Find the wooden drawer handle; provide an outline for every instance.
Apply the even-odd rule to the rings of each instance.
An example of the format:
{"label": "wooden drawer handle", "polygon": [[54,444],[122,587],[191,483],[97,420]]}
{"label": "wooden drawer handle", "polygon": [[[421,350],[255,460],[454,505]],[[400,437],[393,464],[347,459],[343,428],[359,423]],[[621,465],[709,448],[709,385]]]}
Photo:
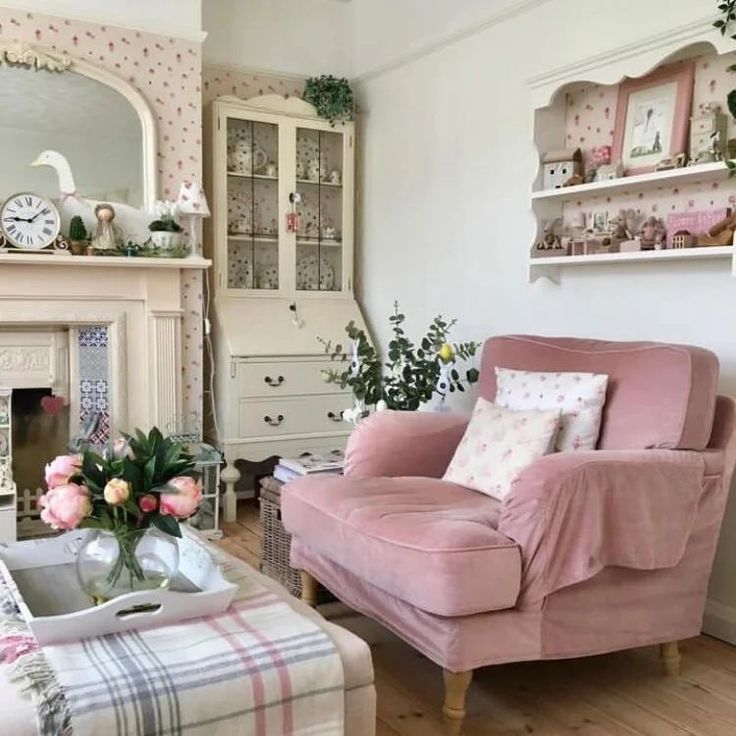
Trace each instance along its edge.
{"label": "wooden drawer handle", "polygon": [[282,375],[279,375],[275,380],[270,376],[266,376],[264,379],[265,383],[270,386],[275,388],[280,386],[284,383],[285,379]]}
{"label": "wooden drawer handle", "polygon": [[337,413],[330,411],[327,414],[327,418],[333,421],[334,422],[342,422],[343,420],[341,413]]}
{"label": "wooden drawer handle", "polygon": [[264,422],[271,426],[279,426],[284,420],[284,416],[280,414],[274,419],[267,415],[264,418]]}

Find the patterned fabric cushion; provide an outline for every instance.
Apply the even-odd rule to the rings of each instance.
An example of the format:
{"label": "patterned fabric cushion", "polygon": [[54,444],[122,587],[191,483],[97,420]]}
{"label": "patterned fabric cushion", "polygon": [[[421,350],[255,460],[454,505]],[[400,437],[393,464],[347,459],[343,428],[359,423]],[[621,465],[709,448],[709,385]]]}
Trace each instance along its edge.
{"label": "patterned fabric cushion", "polygon": [[544,411],[513,411],[479,398],[476,403],[470,422],[443,478],[447,481],[468,487],[500,500],[508,494],[512,483],[525,468],[554,448],[554,438],[559,426],[560,409]]}
{"label": "patterned fabric cushion", "polygon": [[514,410],[546,410],[557,409],[561,410],[560,429],[556,439],[556,447],[559,451],[586,450],[595,449],[599,436],[602,413],[606,395],[608,376],[601,374],[570,372],[538,372],[508,369],[496,367],[496,404]]}

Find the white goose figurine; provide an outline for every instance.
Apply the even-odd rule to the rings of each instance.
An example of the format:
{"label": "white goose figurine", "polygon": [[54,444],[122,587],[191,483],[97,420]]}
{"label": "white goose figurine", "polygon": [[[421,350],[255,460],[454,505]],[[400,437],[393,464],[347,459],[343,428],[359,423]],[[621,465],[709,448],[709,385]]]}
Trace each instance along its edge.
{"label": "white goose figurine", "polygon": [[[89,233],[94,233],[97,223],[94,209],[101,201],[86,198],[78,194],[70,165],[66,158],[55,150],[46,150],[41,153],[31,165],[36,166],[48,166],[54,169],[57,174],[60,195],[55,201],[61,216],[61,232],[67,236],[71,218],[77,214],[81,217]],[[125,241],[132,241],[142,244],[150,237],[148,226],[153,218],[148,212],[124,203],[110,202],[115,210],[115,224],[121,229]]]}

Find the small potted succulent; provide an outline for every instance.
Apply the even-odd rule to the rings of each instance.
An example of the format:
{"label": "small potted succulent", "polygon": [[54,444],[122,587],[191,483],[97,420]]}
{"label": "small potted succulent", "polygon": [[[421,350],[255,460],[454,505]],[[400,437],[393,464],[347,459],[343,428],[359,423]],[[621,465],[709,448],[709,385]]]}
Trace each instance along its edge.
{"label": "small potted succulent", "polygon": [[177,222],[178,206],[175,202],[158,201],[153,209],[157,218],[148,225],[151,233],[150,239],[153,249],[163,251],[171,251],[180,248],[183,244],[184,235],[182,226]]}
{"label": "small potted succulent", "polygon": [[69,232],[70,249],[73,255],[86,255],[89,244],[87,231],[81,216],[76,215],[71,218]]}

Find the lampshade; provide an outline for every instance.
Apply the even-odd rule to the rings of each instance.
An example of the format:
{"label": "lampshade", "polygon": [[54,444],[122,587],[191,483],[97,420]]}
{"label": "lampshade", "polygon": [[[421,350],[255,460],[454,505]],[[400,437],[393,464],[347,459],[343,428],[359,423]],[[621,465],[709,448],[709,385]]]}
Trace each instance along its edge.
{"label": "lampshade", "polygon": [[181,215],[192,215],[202,217],[210,217],[210,212],[206,198],[199,183],[195,180],[184,180],[181,185],[177,201],[178,208]]}

